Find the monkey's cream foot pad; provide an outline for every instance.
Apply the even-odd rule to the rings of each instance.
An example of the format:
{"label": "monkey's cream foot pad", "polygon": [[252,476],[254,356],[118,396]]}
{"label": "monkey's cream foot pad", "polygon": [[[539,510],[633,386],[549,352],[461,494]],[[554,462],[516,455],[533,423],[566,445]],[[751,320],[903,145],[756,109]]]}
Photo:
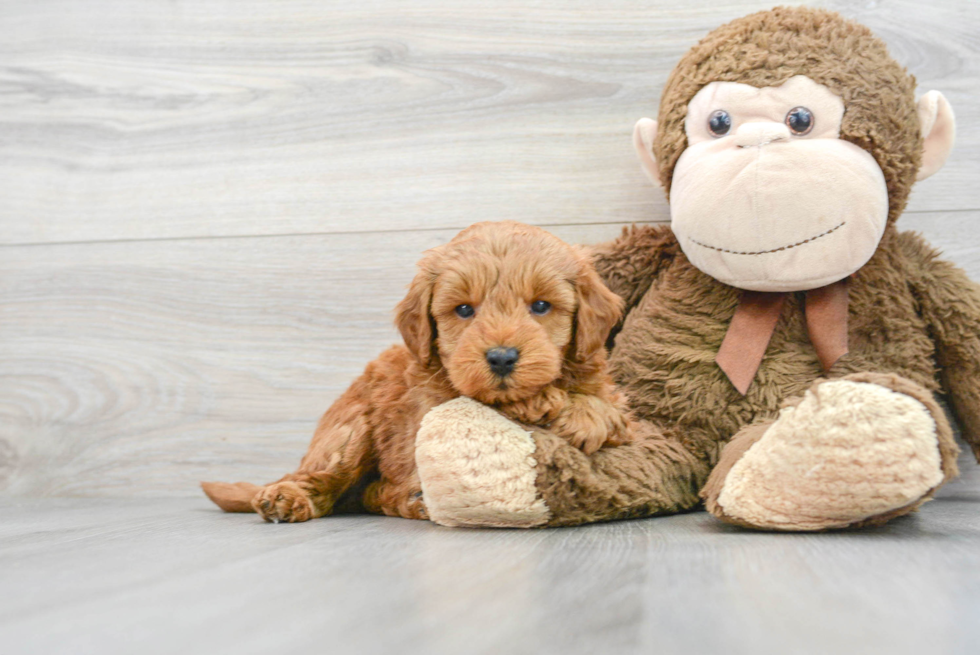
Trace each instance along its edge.
{"label": "monkey's cream foot pad", "polygon": [[536,489],[535,442],[529,432],[489,407],[468,398],[458,398],[434,408],[424,418],[416,438],[416,460],[428,515],[433,522],[448,526],[492,527],[533,527],[546,523],[551,515]]}
{"label": "monkey's cream foot pad", "polygon": [[783,409],[779,417],[730,469],[716,502],[729,520],[757,528],[783,530],[818,530],[844,527],[868,519],[885,516],[913,506],[944,480],[935,421],[928,408],[912,397],[877,384],[838,380],[815,384],[796,406]]}

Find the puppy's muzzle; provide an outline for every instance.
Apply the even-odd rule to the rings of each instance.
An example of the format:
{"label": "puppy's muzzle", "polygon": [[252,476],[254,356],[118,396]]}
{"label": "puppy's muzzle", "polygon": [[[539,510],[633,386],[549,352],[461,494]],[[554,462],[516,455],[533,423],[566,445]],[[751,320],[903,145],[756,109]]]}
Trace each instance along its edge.
{"label": "puppy's muzzle", "polygon": [[505,377],[511,374],[519,358],[520,352],[515,348],[494,347],[487,350],[485,356],[492,372],[501,377]]}

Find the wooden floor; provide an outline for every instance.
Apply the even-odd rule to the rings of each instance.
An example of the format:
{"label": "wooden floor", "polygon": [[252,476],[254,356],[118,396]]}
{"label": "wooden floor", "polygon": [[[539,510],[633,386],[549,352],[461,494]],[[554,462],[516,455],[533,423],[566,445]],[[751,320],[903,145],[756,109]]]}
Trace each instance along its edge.
{"label": "wooden floor", "polygon": [[[199,479],[274,480],[297,464],[320,414],[378,352],[397,339],[390,317],[422,252],[474,221],[512,219],[542,225],[571,242],[593,243],[614,237],[624,224],[668,220],[667,202],[642,176],[629,141],[635,119],[656,114],[660,90],[677,59],[711,29],[735,17],[770,7],[776,0],[566,0],[473,2],[378,0],[0,0],[0,529],[0,654],[341,652],[364,653],[977,653],[980,640],[980,479],[976,465],[964,459],[964,477],[921,513],[874,531],[822,535],[765,535],[728,528],[700,514],[571,529],[526,532],[450,530],[419,522],[352,516],[281,527],[216,512],[198,492]],[[944,170],[916,186],[899,228],[920,230],[952,260],[980,280],[980,5],[974,0],[860,2],[818,1],[870,26],[918,79],[919,93],[938,88],[949,98],[958,118],[957,144]]]}
{"label": "wooden floor", "polygon": [[813,535],[759,534],[722,525],[703,512],[571,529],[519,531],[448,529],[426,522],[367,516],[325,518],[298,525],[261,523],[255,515],[222,515],[203,499],[58,499],[6,501],[0,507],[0,646],[3,655],[170,653],[189,655],[292,653],[425,654],[578,653],[667,655],[801,653],[976,654],[980,634],[980,470],[971,465],[962,481],[952,484],[919,513],[875,530]]}

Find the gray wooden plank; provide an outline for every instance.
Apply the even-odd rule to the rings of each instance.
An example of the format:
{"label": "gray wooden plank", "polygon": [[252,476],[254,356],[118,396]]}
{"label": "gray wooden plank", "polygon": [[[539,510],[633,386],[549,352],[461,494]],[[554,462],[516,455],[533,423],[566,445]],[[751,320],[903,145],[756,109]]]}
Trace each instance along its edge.
{"label": "gray wooden plank", "polygon": [[519,531],[444,529],[427,522],[364,516],[326,518],[299,525],[265,525],[253,515],[223,515],[203,500],[39,499],[0,503],[0,638],[5,653],[265,653],[275,651],[386,653],[769,653],[972,653],[980,630],[980,469],[964,460],[965,480],[950,486],[920,512],[879,529],[811,535],[753,533],[721,524],[703,513],[566,529]]}
{"label": "gray wooden plank", "polygon": [[[664,197],[642,178],[628,141],[636,118],[654,113],[660,89],[676,59],[710,29],[734,17],[771,6],[768,0],[605,2],[476,3],[375,1],[358,3],[215,0],[206,3],[44,0],[0,5],[0,244],[459,227],[478,220],[511,218],[536,223],[618,223],[666,218]],[[921,185],[910,211],[980,209],[980,116],[974,93],[980,82],[980,17],[972,0],[926,4],[905,0],[886,3],[826,3],[874,28],[918,77],[921,89],[938,88],[948,95],[960,119],[958,145],[944,171]]]}

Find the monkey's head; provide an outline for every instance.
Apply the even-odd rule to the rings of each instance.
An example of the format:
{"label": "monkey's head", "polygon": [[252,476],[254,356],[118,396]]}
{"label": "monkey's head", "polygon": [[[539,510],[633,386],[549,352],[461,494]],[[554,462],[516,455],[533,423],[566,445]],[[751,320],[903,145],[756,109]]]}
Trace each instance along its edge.
{"label": "monkey's head", "polygon": [[841,280],[861,268],[874,253],[888,223],[894,221],[904,209],[913,181],[926,178],[942,166],[952,147],[955,125],[950,105],[936,90],[915,101],[914,78],[889,56],[885,46],[868,29],[825,10],[783,7],[741,18],[715,30],[684,56],[667,81],[661,100],[659,120],[641,119],[634,130],[634,143],[646,173],[665,188],[670,200],[672,227],[685,254],[696,267],[720,281],[739,288],[762,291],[791,291],[811,289]]}

